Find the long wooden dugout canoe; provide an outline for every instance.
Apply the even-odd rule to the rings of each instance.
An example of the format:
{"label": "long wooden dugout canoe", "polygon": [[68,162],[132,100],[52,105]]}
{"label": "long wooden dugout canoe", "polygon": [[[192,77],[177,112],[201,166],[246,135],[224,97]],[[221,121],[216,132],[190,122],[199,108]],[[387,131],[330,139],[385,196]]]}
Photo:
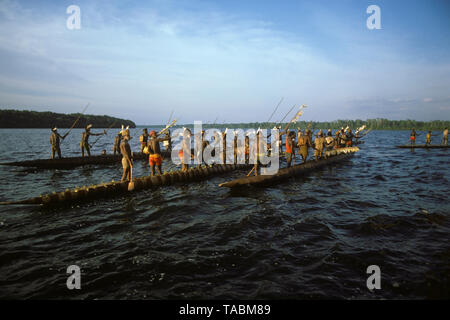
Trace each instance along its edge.
{"label": "long wooden dugout canoe", "polygon": [[396,148],[427,148],[425,149],[432,148],[450,148],[450,145],[431,145],[419,144],[417,145],[397,145]]}
{"label": "long wooden dugout canoe", "polygon": [[232,188],[253,185],[265,185],[272,184],[291,177],[297,175],[312,171],[318,168],[347,159],[353,156],[355,152],[359,151],[359,147],[347,147],[325,152],[328,158],[317,160],[311,160],[301,164],[293,166],[294,167],[280,169],[275,175],[266,175],[250,176],[237,179],[219,184],[220,187],[225,187]]}
{"label": "long wooden dugout canoe", "polygon": [[[113,155],[97,155],[81,157],[71,157],[63,158],[30,160],[26,161],[13,162],[1,163],[1,165],[13,166],[41,168],[46,169],[64,169],[71,168],[79,166],[92,165],[103,165],[107,164],[120,163],[122,159],[122,154]],[[134,153],[133,156],[135,160],[147,159],[147,155],[140,153]],[[170,151],[164,151],[160,154],[166,159],[171,157]]]}
{"label": "long wooden dugout canoe", "polygon": [[[71,204],[75,202],[91,201],[122,194],[131,193],[128,190],[129,181],[112,181],[112,182],[70,189],[60,192],[55,192],[19,201],[12,201],[0,202],[0,205],[16,205],[20,204],[29,205],[33,205],[54,206]],[[213,176],[229,172],[238,169],[247,169],[251,166],[243,164],[215,164],[217,165],[197,168],[192,168],[187,171],[183,172],[181,170],[165,173],[162,175],[149,176],[133,179],[134,184],[134,188],[133,192],[144,190],[177,183],[185,183],[195,181],[201,181]]]}

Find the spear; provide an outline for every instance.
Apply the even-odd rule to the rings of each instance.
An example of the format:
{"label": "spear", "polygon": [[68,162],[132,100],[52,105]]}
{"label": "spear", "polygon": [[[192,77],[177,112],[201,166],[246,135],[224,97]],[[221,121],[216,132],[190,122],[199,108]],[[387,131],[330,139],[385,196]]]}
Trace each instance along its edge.
{"label": "spear", "polygon": [[63,135],[63,139],[67,136],[74,127],[78,121],[79,121],[81,117],[87,109],[90,103],[89,102],[83,110],[79,117],[75,120],[71,127],[68,131],[68,132]]}
{"label": "spear", "polygon": [[295,105],[293,105],[293,106],[283,118],[278,124],[277,126],[281,124],[283,121],[288,115],[295,107]]}
{"label": "spear", "polygon": [[167,123],[168,125],[170,123],[174,112],[174,110],[172,110],[171,114]]}
{"label": "spear", "polygon": [[283,101],[284,97],[282,97],[280,101],[276,107],[272,114],[269,118],[267,122],[268,123],[271,119],[277,110],[282,101]]}
{"label": "spear", "polygon": [[[117,121],[116,121],[112,123],[104,133],[106,135],[107,133]],[[90,146],[92,148],[95,144],[102,136],[102,135],[98,137]]]}

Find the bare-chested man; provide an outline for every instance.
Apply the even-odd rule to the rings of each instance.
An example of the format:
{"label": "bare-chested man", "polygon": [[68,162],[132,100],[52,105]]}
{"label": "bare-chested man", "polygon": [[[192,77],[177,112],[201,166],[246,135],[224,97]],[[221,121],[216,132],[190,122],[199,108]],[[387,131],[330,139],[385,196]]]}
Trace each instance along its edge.
{"label": "bare-chested man", "polygon": [[129,135],[125,135],[122,140],[121,144],[120,145],[120,151],[122,155],[122,159],[123,173],[121,180],[122,181],[130,181],[131,179],[131,174],[132,158],[131,149],[128,142],[129,138],[130,138]]}
{"label": "bare-chested man", "polygon": [[64,139],[65,138],[67,134],[63,136],[62,136],[57,132],[57,128],[56,127],[52,129],[52,132],[50,137],[51,151],[51,159],[54,159],[55,155],[55,151],[57,153],[59,158],[61,158],[60,141],[60,139]]}
{"label": "bare-chested man", "polygon": [[156,132],[152,130],[150,133],[147,145],[149,153],[149,163],[151,170],[151,171],[152,176],[155,175],[155,166],[160,176],[162,173],[162,157],[160,147],[160,142],[166,141],[170,138],[167,137],[163,138],[158,138]]}
{"label": "bare-chested man", "polygon": [[314,156],[315,154],[315,160],[318,160],[323,157],[322,156],[323,151],[326,146],[326,141],[324,137],[323,136],[322,130],[320,130],[314,142],[314,147],[315,151]]}
{"label": "bare-chested man", "polygon": [[295,155],[295,133],[294,131],[290,131],[286,138],[286,156],[287,166],[288,168],[291,167],[292,160],[294,159]]}
{"label": "bare-chested man", "polygon": [[304,164],[307,160],[308,152],[308,148],[313,146],[312,145],[311,141],[308,134],[302,134],[301,130],[300,132],[299,130],[298,140],[297,142],[299,150],[299,154],[303,157],[302,158]]}

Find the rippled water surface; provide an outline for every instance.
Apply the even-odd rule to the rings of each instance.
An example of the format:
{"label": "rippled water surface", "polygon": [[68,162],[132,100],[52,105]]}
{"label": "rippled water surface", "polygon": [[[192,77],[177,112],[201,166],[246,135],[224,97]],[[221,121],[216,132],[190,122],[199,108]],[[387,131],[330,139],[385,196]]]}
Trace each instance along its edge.
{"label": "rippled water surface", "polygon": [[[378,131],[369,134],[360,151],[351,159],[277,185],[265,188],[250,188],[234,191],[218,187],[219,183],[243,176],[248,172],[240,171],[189,184],[169,186],[66,208],[44,210],[38,207],[18,206],[0,206],[0,298],[95,298],[106,299],[229,298],[242,299],[265,298],[328,298],[357,299],[450,298],[450,253],[449,150],[441,149],[411,151],[392,147],[408,141],[409,132]],[[90,166],[67,170],[41,170],[0,166],[0,201],[17,200],[71,187],[121,179],[120,163],[101,167]],[[45,158],[49,157],[49,130],[32,129],[20,130],[1,129],[0,162]],[[66,287],[66,267],[78,264],[82,270],[82,289],[69,291]],[[78,156],[81,130],[73,130],[61,147],[64,156]],[[381,290],[369,291],[366,286],[368,265],[378,265],[381,269]],[[114,132],[110,132],[95,144],[93,153],[98,154],[104,148],[110,153]],[[144,161],[135,164],[134,176],[148,175],[150,170]],[[131,143],[134,150],[138,151],[138,139],[134,138]],[[176,167],[165,162],[163,170]],[[134,129],[132,133],[136,137],[141,129]]]}

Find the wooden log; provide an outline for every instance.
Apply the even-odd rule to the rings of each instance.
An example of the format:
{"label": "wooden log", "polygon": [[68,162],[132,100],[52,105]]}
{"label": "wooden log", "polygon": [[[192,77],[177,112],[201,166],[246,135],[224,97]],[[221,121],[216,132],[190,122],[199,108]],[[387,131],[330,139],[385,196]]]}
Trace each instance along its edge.
{"label": "wooden log", "polygon": [[[17,201],[12,201],[0,202],[0,205],[27,204],[39,204],[49,206],[60,205],[74,202],[91,200],[111,196],[115,194],[128,192],[128,181],[112,181],[108,183],[102,183],[98,185],[85,186],[78,188],[70,189],[57,193],[55,192],[38,197]],[[249,166],[242,167],[235,165],[214,165],[216,166],[191,169],[186,172],[176,171],[162,175],[150,176],[134,179],[135,185],[135,191],[166,185],[170,185],[179,182],[185,182],[197,180],[202,180],[214,175],[230,171],[239,168],[248,168]]]}
{"label": "wooden log", "polygon": [[220,187],[225,187],[232,188],[245,186],[252,185],[263,185],[275,183],[282,180],[286,179],[295,175],[301,174],[318,168],[327,165],[346,159],[350,157],[359,150],[357,147],[350,147],[334,150],[332,150],[336,152],[330,152],[330,154],[335,153],[337,154],[335,156],[331,156],[326,159],[315,160],[311,160],[303,164],[301,164],[288,168],[280,169],[277,174],[271,175],[266,175],[250,176],[237,179],[223,183],[219,184]]}

